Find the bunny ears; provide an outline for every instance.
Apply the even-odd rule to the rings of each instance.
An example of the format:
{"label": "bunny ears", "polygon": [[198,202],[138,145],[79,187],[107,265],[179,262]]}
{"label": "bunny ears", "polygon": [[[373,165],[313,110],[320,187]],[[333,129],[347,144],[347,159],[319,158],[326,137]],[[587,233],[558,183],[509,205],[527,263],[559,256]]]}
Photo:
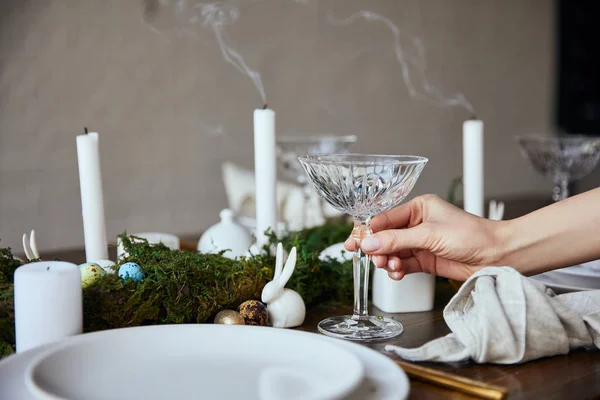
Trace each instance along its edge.
{"label": "bunny ears", "polygon": [[489,204],[488,218],[492,220],[494,220],[498,221],[502,220],[504,212],[504,203],[502,202],[496,202],[495,200],[491,200]]}
{"label": "bunny ears", "polygon": [[295,269],[296,261],[297,257],[296,253],[296,249],[297,248],[293,247],[290,253],[284,267],[283,260],[283,247],[281,243],[278,243],[277,248],[276,257],[276,261],[274,274],[273,281],[277,281],[281,287],[285,286],[292,275]]}
{"label": "bunny ears", "polygon": [[30,261],[35,260],[40,258],[37,248],[35,232],[34,230],[31,230],[30,237],[25,233],[22,238],[22,242],[26,258]]}

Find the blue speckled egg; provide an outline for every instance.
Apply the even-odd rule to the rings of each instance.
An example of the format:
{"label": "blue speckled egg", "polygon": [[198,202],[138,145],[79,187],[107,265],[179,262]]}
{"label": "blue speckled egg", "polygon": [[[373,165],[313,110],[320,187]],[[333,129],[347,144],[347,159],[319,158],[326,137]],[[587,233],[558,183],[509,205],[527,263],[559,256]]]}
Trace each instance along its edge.
{"label": "blue speckled egg", "polygon": [[145,277],[139,265],[132,262],[128,262],[124,264],[119,268],[118,274],[123,280],[132,279],[136,282],[140,281]]}

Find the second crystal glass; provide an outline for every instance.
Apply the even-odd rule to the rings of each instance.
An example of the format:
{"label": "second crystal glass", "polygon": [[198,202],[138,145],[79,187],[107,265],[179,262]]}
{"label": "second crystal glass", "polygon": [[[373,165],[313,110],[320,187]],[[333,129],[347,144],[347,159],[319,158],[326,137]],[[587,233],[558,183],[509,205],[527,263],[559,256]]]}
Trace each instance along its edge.
{"label": "second crystal glass", "polygon": [[302,222],[301,229],[308,228],[308,207],[312,192],[311,184],[298,160],[298,156],[314,154],[343,154],[348,153],[348,149],[357,141],[357,136],[314,135],[308,136],[283,136],[277,137],[277,154],[279,163],[285,176],[290,179],[301,185],[303,190],[304,200],[302,208]]}
{"label": "second crystal glass", "polygon": [[553,179],[554,183],[553,196],[553,201],[560,201],[566,199],[569,195],[568,187],[570,182],[583,178],[594,170],[600,160],[600,138],[574,135],[568,136],[525,135],[516,137],[523,156],[530,161],[534,168],[540,173]]}
{"label": "second crystal glass", "polygon": [[398,156],[359,154],[332,154],[330,155],[309,155],[298,158],[317,192],[335,209],[349,214],[354,218],[355,224],[352,234],[356,244],[356,250],[353,259],[354,291],[354,310],[352,315],[330,317],[320,322],[318,326],[319,331],[326,335],[349,340],[366,341],[389,339],[402,334],[403,326],[393,319],[369,316],[368,309],[368,290],[370,263],[370,256],[362,252],[359,247],[362,239],[372,234],[370,218],[394,207],[403,201],[413,188],[428,160],[424,157],[414,156]]}

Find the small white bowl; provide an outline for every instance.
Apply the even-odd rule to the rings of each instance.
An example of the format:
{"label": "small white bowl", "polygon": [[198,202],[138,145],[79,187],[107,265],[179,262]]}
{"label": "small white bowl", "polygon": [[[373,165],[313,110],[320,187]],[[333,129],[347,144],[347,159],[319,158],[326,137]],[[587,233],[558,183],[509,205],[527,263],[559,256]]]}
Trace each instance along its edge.
{"label": "small white bowl", "polygon": [[[162,243],[170,249],[173,250],[180,250],[180,238],[175,235],[167,233],[155,232],[144,232],[142,233],[137,233],[129,234],[129,236],[133,236],[145,239],[151,244],[155,244]],[[117,259],[125,258],[127,255],[122,245],[120,240],[118,240],[117,253]]]}

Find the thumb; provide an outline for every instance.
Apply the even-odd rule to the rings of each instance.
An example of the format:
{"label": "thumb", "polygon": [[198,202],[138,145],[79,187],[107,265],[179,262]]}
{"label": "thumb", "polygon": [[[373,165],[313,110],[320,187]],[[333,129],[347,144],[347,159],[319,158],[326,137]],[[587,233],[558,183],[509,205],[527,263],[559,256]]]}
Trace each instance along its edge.
{"label": "thumb", "polygon": [[429,228],[422,224],[413,228],[384,230],[366,238],[361,241],[361,249],[366,253],[376,255],[382,255],[396,253],[403,250],[420,249],[427,249],[427,243],[431,243],[431,233]]}

